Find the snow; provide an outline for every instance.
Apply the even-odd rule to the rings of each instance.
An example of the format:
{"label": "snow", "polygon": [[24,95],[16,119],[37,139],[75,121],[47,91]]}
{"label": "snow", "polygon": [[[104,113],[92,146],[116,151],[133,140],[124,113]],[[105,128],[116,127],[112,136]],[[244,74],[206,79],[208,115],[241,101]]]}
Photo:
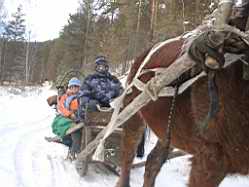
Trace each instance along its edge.
{"label": "snow", "polygon": [[[74,167],[75,163],[65,160],[67,153],[67,149],[62,145],[50,143],[44,140],[44,136],[52,136],[50,125],[54,117],[54,110],[47,105],[46,101],[47,97],[55,94],[55,91],[50,89],[49,84],[42,87],[14,88],[8,87],[0,87],[0,114],[1,118],[0,123],[0,176],[1,186],[8,187],[66,187],[70,186],[75,187],[105,187],[114,186],[118,178],[113,174],[104,172],[100,168],[90,167],[87,177],[82,178],[78,175]],[[169,186],[176,187],[186,187],[190,170],[190,163],[188,160],[192,156],[189,155],[168,161],[163,167],[156,182],[157,187]],[[245,177],[227,177],[220,186],[223,187],[249,187],[249,180]],[[132,169],[131,182],[131,186],[135,187],[142,186],[142,181],[144,168]],[[147,147],[146,152],[148,153],[154,144],[156,139],[152,137],[151,142],[147,143]]]}

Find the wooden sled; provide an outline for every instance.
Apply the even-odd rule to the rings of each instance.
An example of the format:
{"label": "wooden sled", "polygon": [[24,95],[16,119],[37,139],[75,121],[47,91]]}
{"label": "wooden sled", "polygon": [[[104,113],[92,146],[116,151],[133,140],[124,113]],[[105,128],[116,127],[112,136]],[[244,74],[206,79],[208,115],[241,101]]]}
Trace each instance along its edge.
{"label": "wooden sled", "polygon": [[[88,155],[84,160],[78,160],[75,167],[80,176],[85,176],[87,173],[89,164],[100,164],[110,171],[116,175],[119,175],[121,152],[120,144],[121,142],[122,128],[118,128],[109,136],[105,142],[104,147],[104,160],[102,161],[92,160],[92,155]],[[101,110],[101,112],[87,112],[86,116],[85,123],[80,123],[74,126],[67,130],[66,135],[69,135],[74,132],[81,129],[81,150],[84,150],[85,148],[96,136],[109,122],[111,118],[112,114],[112,110]],[[186,154],[181,151],[175,151],[170,153],[169,159],[184,155]],[[60,143],[58,138],[54,137],[45,137],[46,141]],[[132,168],[144,167],[146,161],[141,161],[141,162],[133,164]]]}
{"label": "wooden sled", "polygon": [[[92,159],[90,154],[85,160],[79,160],[76,164],[76,168],[81,177],[86,175],[88,170],[89,163],[100,164],[110,171],[116,175],[119,175],[118,169],[120,165],[120,144],[121,140],[122,128],[117,128],[113,134],[109,137],[105,143],[104,148],[104,159],[101,161]],[[112,114],[112,110],[104,108],[101,108],[101,111],[93,112],[87,112],[84,123],[82,122],[75,125],[67,130],[65,136],[69,135],[81,129],[81,150],[83,150],[95,137],[109,122],[111,118]],[[49,142],[59,143],[63,144],[60,137],[54,136],[56,137],[45,137],[45,140]]]}
{"label": "wooden sled", "polygon": [[[91,163],[96,163],[101,164],[110,171],[119,177],[119,173],[121,161],[121,147],[120,147],[122,132],[122,128],[117,128],[106,140],[104,146],[104,161],[97,161],[92,159],[92,155],[88,155],[84,160],[79,160],[76,164],[76,168],[80,176],[86,176],[88,169],[88,165]],[[102,112],[88,112],[86,116],[86,124],[83,126],[82,131],[81,150],[84,150],[90,142],[95,139],[96,135],[108,124],[110,120],[112,115],[112,111],[105,110],[105,112],[101,111]],[[170,153],[168,159],[176,158],[176,157],[185,155],[186,153],[180,150],[175,150]],[[132,167],[133,168],[145,167],[145,161],[141,161],[133,164]]]}
{"label": "wooden sled", "polygon": [[[88,170],[88,166],[90,163],[99,164],[103,165],[103,166],[116,175],[119,175],[118,169],[120,165],[120,144],[121,140],[122,128],[117,128],[114,132],[107,140],[104,145],[104,159],[101,161],[94,160],[92,159],[92,155],[90,155],[86,158],[83,160],[79,160],[76,164],[76,168],[80,176],[84,176],[86,175]],[[87,112],[86,116],[85,123],[82,128],[82,132],[81,149],[83,150],[110,121],[112,115],[112,111],[110,110],[101,110],[101,112]],[[80,128],[80,124],[77,128],[75,125],[75,129]],[[72,129],[69,129],[70,132],[76,130]]]}

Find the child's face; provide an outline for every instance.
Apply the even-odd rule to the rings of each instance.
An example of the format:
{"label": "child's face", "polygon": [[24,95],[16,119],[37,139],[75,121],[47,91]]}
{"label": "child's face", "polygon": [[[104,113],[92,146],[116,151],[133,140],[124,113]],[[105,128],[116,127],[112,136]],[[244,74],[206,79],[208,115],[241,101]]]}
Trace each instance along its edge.
{"label": "child's face", "polygon": [[96,67],[95,67],[97,72],[104,73],[108,72],[109,68],[108,66],[103,64],[98,64],[100,65],[96,65]]}
{"label": "child's face", "polygon": [[80,88],[79,86],[71,86],[69,87],[70,93],[75,94],[79,92]]}

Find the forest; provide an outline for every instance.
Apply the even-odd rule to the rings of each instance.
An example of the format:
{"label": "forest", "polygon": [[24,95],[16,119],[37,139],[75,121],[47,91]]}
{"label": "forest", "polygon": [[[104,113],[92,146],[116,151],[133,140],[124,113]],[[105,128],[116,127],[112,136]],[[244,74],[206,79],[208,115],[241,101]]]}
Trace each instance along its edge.
{"label": "forest", "polygon": [[207,15],[211,13],[217,5],[216,0],[111,0],[80,0],[79,6],[76,13],[69,15],[68,23],[63,27],[58,38],[52,40],[40,42],[38,41],[31,41],[29,36],[31,31],[27,31],[26,27],[25,16],[21,4],[12,15],[10,20],[6,20],[5,16],[3,0],[0,3],[0,35],[0,84],[6,82],[17,82],[29,84],[41,83],[45,80],[55,81],[61,75],[70,70],[80,70],[85,76],[93,71],[94,63],[94,58],[98,55],[105,55],[110,63],[111,69],[120,75],[127,71],[129,65],[135,58],[149,47],[158,42],[180,35],[197,27]]}

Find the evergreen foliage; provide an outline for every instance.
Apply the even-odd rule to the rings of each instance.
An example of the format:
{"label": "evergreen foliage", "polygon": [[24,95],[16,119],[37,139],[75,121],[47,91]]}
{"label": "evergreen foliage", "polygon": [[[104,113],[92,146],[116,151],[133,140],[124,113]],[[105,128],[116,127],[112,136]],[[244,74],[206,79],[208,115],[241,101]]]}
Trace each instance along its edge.
{"label": "evergreen foliage", "polygon": [[[34,82],[39,82],[45,79],[54,80],[59,76],[70,70],[79,70],[86,75],[90,73],[94,70],[94,58],[98,55],[105,55],[109,61],[111,68],[115,68],[121,64],[122,68],[120,73],[124,73],[127,69],[129,63],[138,55],[149,47],[157,42],[176,36],[193,29],[200,24],[204,17],[210,13],[209,6],[212,0],[208,1],[204,0],[186,0],[182,1],[168,0],[80,0],[79,7],[77,13],[70,15],[68,22],[61,31],[59,38],[52,41],[37,44],[36,51],[37,58],[34,58],[34,64],[30,67],[33,68],[30,80]],[[10,41],[19,41],[24,45],[24,39],[25,28],[24,23],[25,19],[20,6],[12,20],[7,24],[6,33],[8,39],[7,48],[12,45]],[[16,60],[5,59],[11,67],[15,65],[9,62],[21,61],[21,55],[19,54]]]}
{"label": "evergreen foliage", "polygon": [[4,21],[5,15],[4,4],[4,0],[0,0],[0,33],[1,35],[4,31],[5,24]]}
{"label": "evergreen foliage", "polygon": [[24,16],[25,16],[22,12],[22,7],[21,5],[17,8],[17,12],[13,14],[12,15],[12,20],[10,20],[5,28],[5,35],[7,36],[8,40],[13,41],[24,41],[25,39],[25,35],[26,29]]}
{"label": "evergreen foliage", "polygon": [[12,15],[12,19],[5,25],[3,36],[4,46],[1,51],[2,51],[2,55],[1,62],[2,66],[1,73],[3,74],[1,77],[1,81],[3,80],[16,81],[20,80],[24,80],[25,76],[25,48],[26,44],[24,43],[25,39],[25,20],[24,16],[25,16],[22,12],[22,6],[20,5],[17,9],[17,11],[13,14]]}

